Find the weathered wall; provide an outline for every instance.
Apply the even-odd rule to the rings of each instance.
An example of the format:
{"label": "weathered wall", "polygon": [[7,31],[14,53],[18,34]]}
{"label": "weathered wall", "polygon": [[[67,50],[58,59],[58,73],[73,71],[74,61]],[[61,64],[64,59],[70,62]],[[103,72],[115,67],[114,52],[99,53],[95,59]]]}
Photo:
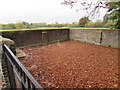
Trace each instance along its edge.
{"label": "weathered wall", "polygon": [[82,41],[83,42],[96,44],[101,45],[113,47],[118,48],[119,44],[118,46],[119,42],[117,41],[119,41],[119,37],[120,33],[119,35],[120,30],[116,30],[104,29],[98,29],[100,30],[94,29],[89,30],[91,29],[70,29],[70,40]]}
{"label": "weathered wall", "polygon": [[50,30],[52,31],[48,31],[48,35],[49,39],[48,39],[50,43],[54,42],[59,41],[69,40],[69,30]]}
{"label": "weathered wall", "polygon": [[2,32],[2,36],[8,38],[12,39],[15,43],[15,46],[24,46],[35,45],[39,45],[55,42],[60,41],[69,40],[69,29],[51,29],[49,30],[31,30],[17,31],[10,31]]}
{"label": "weathered wall", "polygon": [[8,38],[12,39],[15,43],[15,46],[23,46],[35,44],[37,43],[41,43],[41,36],[42,32],[41,34],[42,31],[8,31],[6,32],[2,32],[2,36]]}
{"label": "weathered wall", "polygon": [[[119,41],[118,43],[119,39],[119,36],[120,38],[118,31],[118,30],[102,30],[102,40],[101,45],[109,46],[114,47],[118,47],[119,45]],[[120,32],[120,31],[119,31],[119,32]]]}
{"label": "weathered wall", "polygon": [[80,29],[79,30],[77,29],[71,29],[70,32],[70,38],[71,40],[75,40],[84,42],[93,43],[99,44],[101,41],[100,36],[101,38],[101,30],[88,30],[82,29],[84,30]]}
{"label": "weathered wall", "polygon": [[46,29],[48,30],[31,30],[27,31],[29,30],[19,31],[14,31],[8,32],[10,31],[4,32],[3,31],[2,36],[5,37],[9,38],[15,41],[15,45],[18,46],[22,46],[37,45],[41,45],[49,43],[61,41],[68,40],[72,40],[81,41],[83,42],[96,44],[101,45],[113,47],[118,48],[120,45],[119,40],[120,30],[100,29],[96,30],[98,29],[69,29],[71,30],[67,29],[48,29],[50,30]]}

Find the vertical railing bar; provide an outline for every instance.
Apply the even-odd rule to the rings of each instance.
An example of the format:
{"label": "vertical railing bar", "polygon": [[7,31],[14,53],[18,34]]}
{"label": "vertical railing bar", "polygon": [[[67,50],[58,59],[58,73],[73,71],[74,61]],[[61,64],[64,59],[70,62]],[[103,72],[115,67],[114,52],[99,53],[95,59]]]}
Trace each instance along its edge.
{"label": "vertical railing bar", "polygon": [[19,74],[19,65],[17,63],[17,71]]}
{"label": "vertical railing bar", "polygon": [[23,82],[25,83],[26,82],[25,77],[25,73],[23,71]]}
{"label": "vertical railing bar", "polygon": [[18,73],[20,77],[20,68],[18,64]]}
{"label": "vertical railing bar", "polygon": [[20,78],[17,71],[16,70],[15,68],[14,71],[18,78],[22,85],[23,84],[25,88],[26,86],[27,85],[23,82],[24,81],[20,79],[22,78]]}
{"label": "vertical railing bar", "polygon": [[26,79],[27,89],[31,88],[30,87],[30,81],[28,77]]}
{"label": "vertical railing bar", "polygon": [[22,89],[23,90],[25,90],[25,87],[23,83],[21,81]]}
{"label": "vertical railing bar", "polygon": [[32,82],[32,86],[31,84],[32,87],[32,90],[35,90],[35,86]]}
{"label": "vertical railing bar", "polygon": [[22,69],[20,67],[20,76],[22,80]]}
{"label": "vertical railing bar", "polygon": [[22,70],[21,80],[23,84],[24,82],[24,86],[26,82],[25,78],[25,74]]}

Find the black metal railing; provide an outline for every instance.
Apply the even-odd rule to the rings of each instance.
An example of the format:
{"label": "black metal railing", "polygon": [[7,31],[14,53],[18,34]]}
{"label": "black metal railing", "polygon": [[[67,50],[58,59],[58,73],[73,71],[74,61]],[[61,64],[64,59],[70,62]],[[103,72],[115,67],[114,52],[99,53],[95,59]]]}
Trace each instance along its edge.
{"label": "black metal railing", "polygon": [[[36,90],[40,89],[40,90],[42,89],[43,90],[42,86],[37,82],[29,72],[19,60],[7,46],[8,45],[3,44],[3,58],[5,61],[7,65],[6,64],[7,68],[8,75],[10,86],[12,89],[15,88],[19,87],[18,86],[18,84],[22,90],[28,89],[26,90],[34,90],[38,89]],[[17,77],[17,81],[16,79]],[[19,81],[19,84],[18,83]]]}

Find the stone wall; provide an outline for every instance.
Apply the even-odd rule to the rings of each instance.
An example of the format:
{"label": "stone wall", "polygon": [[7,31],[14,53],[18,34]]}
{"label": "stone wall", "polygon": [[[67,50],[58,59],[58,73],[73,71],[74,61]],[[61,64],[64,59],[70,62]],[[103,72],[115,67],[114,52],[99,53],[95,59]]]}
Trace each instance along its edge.
{"label": "stone wall", "polygon": [[24,30],[20,31],[8,31],[2,32],[2,36],[8,38],[12,39],[15,43],[15,46],[24,46],[35,45],[39,45],[55,42],[60,41],[69,40],[69,29],[48,29],[50,30],[46,29],[48,30],[26,30],[22,31]]}
{"label": "stone wall", "polygon": [[120,35],[120,31],[116,30],[102,30],[102,40],[101,45],[113,47],[119,47],[120,49],[119,45],[120,47],[120,41],[119,43],[120,38],[119,40]]}
{"label": "stone wall", "polygon": [[70,38],[71,40],[75,40],[85,42],[98,44],[101,42],[100,36],[101,38],[101,30],[86,30],[82,29],[84,30],[80,29],[79,30],[77,29],[71,29],[70,32]]}
{"label": "stone wall", "polygon": [[72,40],[84,42],[89,43],[100,45],[108,46],[118,48],[120,45],[119,40],[120,30],[104,29],[75,29],[48,29],[46,30],[33,30],[11,31],[2,32],[2,36],[5,37],[12,39],[15,42],[15,46],[26,46],[33,45],[31,46],[37,45],[41,45],[55,42],[67,40]]}
{"label": "stone wall", "polygon": [[113,47],[118,48],[120,45],[119,40],[120,30],[105,29],[97,29],[99,30],[95,29],[70,29],[70,40],[80,41],[88,43],[91,43],[101,45]]}

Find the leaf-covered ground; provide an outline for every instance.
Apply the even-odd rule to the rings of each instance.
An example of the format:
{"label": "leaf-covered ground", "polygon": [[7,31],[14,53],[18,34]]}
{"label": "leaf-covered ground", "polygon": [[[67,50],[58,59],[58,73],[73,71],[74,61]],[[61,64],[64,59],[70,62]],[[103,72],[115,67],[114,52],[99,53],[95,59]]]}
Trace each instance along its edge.
{"label": "leaf-covered ground", "polygon": [[50,44],[43,46],[34,47],[26,48],[22,48],[22,50],[28,55],[24,58],[19,59],[39,82],[43,87],[48,88],[52,87],[59,88],[118,88],[119,79],[118,67],[118,49],[113,48],[109,47],[95,45],[81,42],[73,41],[64,41],[66,42],[61,42]]}

